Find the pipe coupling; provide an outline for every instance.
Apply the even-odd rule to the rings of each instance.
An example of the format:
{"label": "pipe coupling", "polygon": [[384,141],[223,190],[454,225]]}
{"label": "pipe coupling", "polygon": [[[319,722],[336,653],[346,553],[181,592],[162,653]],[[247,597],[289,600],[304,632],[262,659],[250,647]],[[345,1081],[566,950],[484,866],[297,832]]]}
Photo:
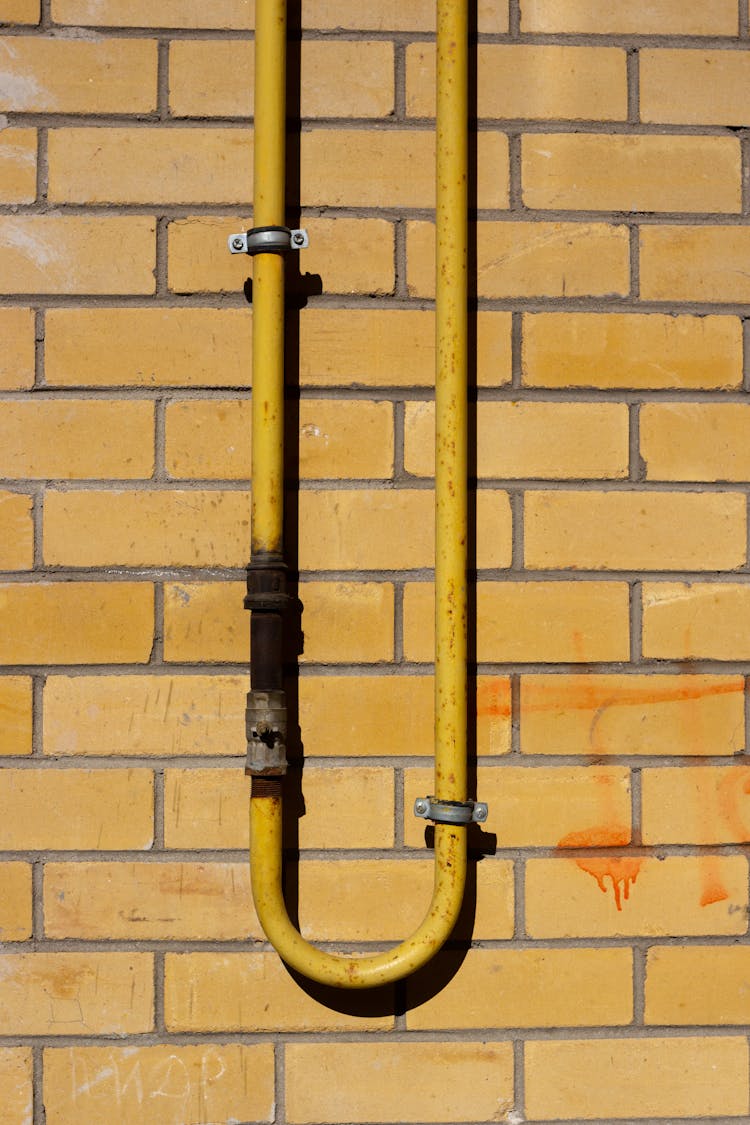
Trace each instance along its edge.
{"label": "pipe coupling", "polygon": [[285,692],[277,690],[252,690],[247,697],[246,720],[247,754],[246,773],[252,776],[284,775],[287,770],[286,745],[287,733],[287,713]]}

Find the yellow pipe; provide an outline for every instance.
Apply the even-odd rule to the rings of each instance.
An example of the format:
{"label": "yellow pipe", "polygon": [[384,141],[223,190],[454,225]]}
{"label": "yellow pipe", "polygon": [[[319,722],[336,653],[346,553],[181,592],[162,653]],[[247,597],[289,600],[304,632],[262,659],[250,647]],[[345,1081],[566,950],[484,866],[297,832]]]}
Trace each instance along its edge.
{"label": "yellow pipe", "polygon": [[[440,800],[466,801],[466,722],[467,348],[466,228],[468,99],[467,88],[467,0],[437,0],[437,98],[436,465],[436,561],[435,796]],[[423,922],[411,936],[387,951],[362,957],[340,956],[318,949],[303,938],[289,920],[282,892],[282,799],[275,793],[251,797],[251,873],[255,907],[264,932],[287,964],[318,982],[346,988],[365,988],[400,979],[428,961],[449,937],[460,911],[466,876],[466,827],[441,824],[435,826],[435,872],[433,896]],[[255,55],[272,67],[274,55],[283,51],[278,35],[270,37],[272,18],[284,5],[277,0],[258,0]],[[279,323],[267,325],[268,311],[257,306],[254,287],[254,337],[262,337],[254,351],[254,362],[265,360],[264,333],[276,336]],[[264,108],[256,72],[256,139]],[[256,187],[265,174],[256,140]],[[255,467],[255,416],[258,402],[254,372],[253,462]],[[273,404],[263,407],[277,418],[282,406]],[[257,541],[255,522],[262,507],[254,507],[253,542]],[[253,496],[259,486],[254,467]]]}

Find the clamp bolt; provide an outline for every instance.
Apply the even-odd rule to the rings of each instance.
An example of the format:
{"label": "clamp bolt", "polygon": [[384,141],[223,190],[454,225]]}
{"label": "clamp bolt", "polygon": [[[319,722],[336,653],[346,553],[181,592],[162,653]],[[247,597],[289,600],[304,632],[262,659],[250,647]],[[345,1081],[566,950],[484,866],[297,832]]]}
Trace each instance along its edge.
{"label": "clamp bolt", "polygon": [[416,814],[421,816],[428,812],[429,808],[428,802],[423,799],[417,799],[415,803],[414,810]]}
{"label": "clamp bolt", "polygon": [[244,247],[244,239],[240,236],[236,236],[231,239],[231,247],[236,250],[242,250]]}
{"label": "clamp bolt", "polygon": [[301,230],[296,230],[292,235],[291,241],[294,245],[299,246],[303,246],[305,243],[305,233]]}

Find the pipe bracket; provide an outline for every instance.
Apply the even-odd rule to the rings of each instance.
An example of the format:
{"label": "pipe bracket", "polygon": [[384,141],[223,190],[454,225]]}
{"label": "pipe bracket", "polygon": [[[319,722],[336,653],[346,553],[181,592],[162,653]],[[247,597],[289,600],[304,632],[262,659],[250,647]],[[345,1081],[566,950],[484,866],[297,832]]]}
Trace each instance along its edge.
{"label": "pipe bracket", "polygon": [[245,233],[231,234],[228,239],[228,246],[231,254],[247,254],[252,256],[261,253],[284,253],[304,249],[310,244],[307,230],[301,228],[293,229],[282,226],[265,226],[252,229]]}
{"label": "pipe bracket", "polygon": [[467,825],[473,822],[481,823],[487,820],[489,806],[485,803],[472,801],[460,802],[439,800],[432,796],[427,796],[423,798],[417,798],[414,805],[414,812],[416,816],[439,823],[462,825]]}

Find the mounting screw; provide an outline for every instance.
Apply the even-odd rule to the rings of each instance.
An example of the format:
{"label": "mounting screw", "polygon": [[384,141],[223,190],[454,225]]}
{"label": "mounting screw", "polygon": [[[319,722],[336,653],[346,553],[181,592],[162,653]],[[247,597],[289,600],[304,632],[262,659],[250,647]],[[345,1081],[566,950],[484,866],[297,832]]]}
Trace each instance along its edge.
{"label": "mounting screw", "polygon": [[423,799],[418,799],[415,803],[414,810],[417,815],[422,815],[427,812],[429,807],[428,802]]}
{"label": "mounting screw", "polygon": [[292,241],[294,245],[299,246],[303,246],[305,243],[305,236],[303,231],[299,230],[293,233],[292,237]]}
{"label": "mounting screw", "polygon": [[236,250],[242,250],[244,246],[244,239],[240,236],[232,238],[231,242],[232,248]]}

